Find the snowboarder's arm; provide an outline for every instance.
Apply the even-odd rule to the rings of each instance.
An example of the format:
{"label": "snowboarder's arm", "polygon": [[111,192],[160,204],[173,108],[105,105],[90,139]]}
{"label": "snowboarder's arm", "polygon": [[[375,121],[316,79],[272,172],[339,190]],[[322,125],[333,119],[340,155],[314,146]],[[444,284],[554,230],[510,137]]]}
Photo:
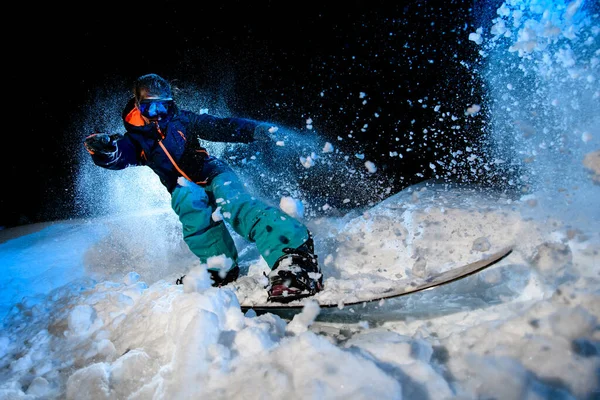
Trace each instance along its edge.
{"label": "snowboarder's arm", "polygon": [[99,133],[91,135],[85,138],[84,145],[87,151],[91,154],[94,164],[107,169],[117,170],[125,168],[129,166],[138,165],[143,165],[143,155],[135,147],[126,135],[116,134],[111,135]]}
{"label": "snowboarder's arm", "polygon": [[198,114],[190,113],[189,119],[190,125],[189,124],[190,132],[194,132],[202,139],[215,142],[224,142],[249,143],[258,140],[265,140],[265,135],[268,135],[268,131],[270,127],[274,127],[274,125],[254,120],[242,118],[222,118],[206,114]]}

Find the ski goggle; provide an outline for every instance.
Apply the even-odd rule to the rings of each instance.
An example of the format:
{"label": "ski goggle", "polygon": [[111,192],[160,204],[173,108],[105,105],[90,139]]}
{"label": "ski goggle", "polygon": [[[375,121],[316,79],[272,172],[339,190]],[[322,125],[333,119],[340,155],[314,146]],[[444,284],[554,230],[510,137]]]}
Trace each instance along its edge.
{"label": "ski goggle", "polygon": [[174,103],[172,99],[148,99],[138,102],[138,108],[142,115],[148,118],[160,117],[164,117],[168,115],[171,111]]}

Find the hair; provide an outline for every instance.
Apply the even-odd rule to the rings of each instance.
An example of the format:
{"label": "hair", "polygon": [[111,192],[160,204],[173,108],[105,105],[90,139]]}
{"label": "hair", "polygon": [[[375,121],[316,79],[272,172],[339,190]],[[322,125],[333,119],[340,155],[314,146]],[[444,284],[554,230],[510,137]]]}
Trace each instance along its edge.
{"label": "hair", "polygon": [[137,101],[141,100],[140,99],[142,90],[146,90],[151,96],[155,96],[163,98],[172,98],[172,92],[170,83],[168,81],[156,74],[151,73],[141,76],[134,81],[133,93]]}

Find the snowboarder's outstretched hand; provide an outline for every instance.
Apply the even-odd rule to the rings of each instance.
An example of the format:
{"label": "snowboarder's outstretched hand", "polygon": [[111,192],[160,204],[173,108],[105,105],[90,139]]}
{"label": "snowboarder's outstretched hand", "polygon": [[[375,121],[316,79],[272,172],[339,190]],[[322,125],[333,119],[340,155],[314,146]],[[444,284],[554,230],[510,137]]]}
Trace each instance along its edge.
{"label": "snowboarder's outstretched hand", "polygon": [[119,135],[110,135],[102,133],[99,133],[90,135],[85,139],[84,144],[87,151],[91,154],[99,153],[106,154],[111,154],[115,152],[117,148],[115,142]]}
{"label": "snowboarder's outstretched hand", "polygon": [[254,141],[261,141],[276,140],[276,133],[279,128],[273,124],[267,123],[262,123],[257,125],[254,131]]}

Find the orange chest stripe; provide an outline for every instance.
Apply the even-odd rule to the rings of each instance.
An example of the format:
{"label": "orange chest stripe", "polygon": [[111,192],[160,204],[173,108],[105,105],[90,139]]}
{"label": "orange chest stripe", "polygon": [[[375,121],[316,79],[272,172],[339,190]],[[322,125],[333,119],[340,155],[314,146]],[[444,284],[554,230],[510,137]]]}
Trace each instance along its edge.
{"label": "orange chest stripe", "polygon": [[[194,182],[177,164],[162,142],[163,141],[158,142],[164,152],[169,159],[176,170],[186,179],[192,182]],[[198,184],[205,184],[208,182],[206,181],[201,181],[197,182],[194,183]]]}

